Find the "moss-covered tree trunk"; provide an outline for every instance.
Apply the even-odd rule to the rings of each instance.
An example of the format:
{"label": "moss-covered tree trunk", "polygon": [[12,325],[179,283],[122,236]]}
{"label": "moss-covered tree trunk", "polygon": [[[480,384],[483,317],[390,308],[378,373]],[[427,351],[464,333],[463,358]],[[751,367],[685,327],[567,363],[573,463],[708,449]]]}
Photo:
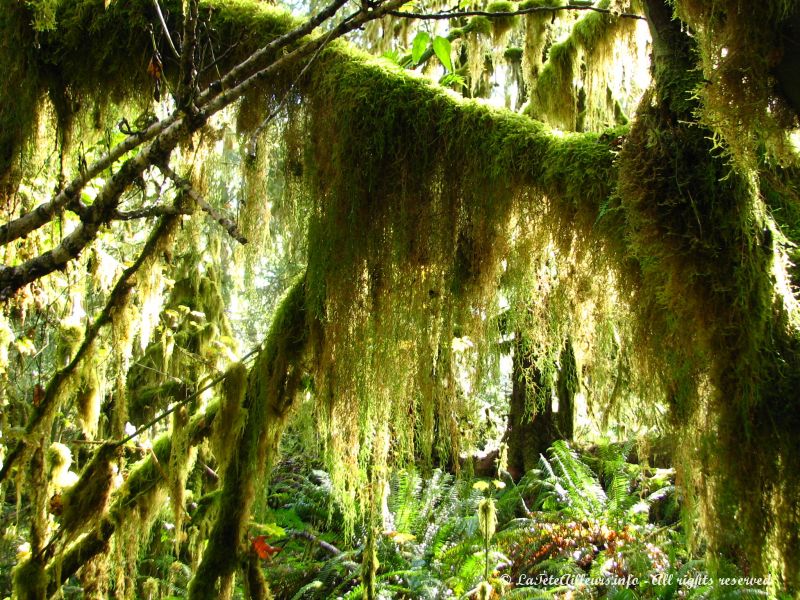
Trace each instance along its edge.
{"label": "moss-covered tree trunk", "polygon": [[629,254],[637,259],[640,270],[642,305],[647,305],[639,325],[651,338],[651,351],[660,363],[660,376],[669,394],[674,426],[686,459],[683,478],[688,493],[695,492],[714,559],[733,561],[755,573],[775,573],[785,590],[798,590],[800,567],[800,441],[796,434],[800,427],[800,345],[796,326],[788,322],[787,301],[776,292],[774,235],[757,189],[757,174],[738,169],[713,142],[712,132],[697,123],[696,90],[700,84],[695,41],[673,16],[665,0],[647,0],[644,4],[653,39],[654,88],[646,94],[619,160],[621,211],[625,216]]}
{"label": "moss-covered tree trunk", "polygon": [[[540,455],[545,453],[553,442],[560,439],[571,440],[573,435],[573,413],[574,397],[577,387],[575,360],[571,342],[567,341],[562,351],[556,378],[554,383],[535,366],[532,357],[524,351],[521,334],[517,332],[515,339],[512,374],[512,389],[507,430],[504,441],[508,444],[508,470],[513,477],[518,478],[537,465]],[[558,400],[557,405],[551,400],[554,392]]]}

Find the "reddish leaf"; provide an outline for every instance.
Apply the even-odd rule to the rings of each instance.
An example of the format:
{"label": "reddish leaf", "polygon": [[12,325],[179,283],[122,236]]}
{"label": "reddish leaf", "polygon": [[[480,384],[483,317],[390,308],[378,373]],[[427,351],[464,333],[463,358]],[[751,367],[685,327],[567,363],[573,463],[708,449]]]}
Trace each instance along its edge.
{"label": "reddish leaf", "polygon": [[281,548],[271,546],[266,542],[264,534],[254,537],[252,545],[261,560],[271,560],[273,556],[279,552]]}

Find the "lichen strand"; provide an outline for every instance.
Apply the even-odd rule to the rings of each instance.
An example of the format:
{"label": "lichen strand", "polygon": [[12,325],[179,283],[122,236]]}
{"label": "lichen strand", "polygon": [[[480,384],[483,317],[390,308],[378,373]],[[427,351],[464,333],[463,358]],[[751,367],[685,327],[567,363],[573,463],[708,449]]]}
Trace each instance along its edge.
{"label": "lichen strand", "polygon": [[276,312],[266,342],[249,374],[243,409],[247,413],[244,428],[224,472],[219,512],[210,534],[207,548],[189,588],[189,597],[193,600],[218,598],[217,583],[230,577],[243,557],[243,543],[258,483],[272,462],[302,374],[302,358],[309,341],[309,319],[306,307],[306,282],[304,277],[296,282],[286,295]]}
{"label": "lichen strand", "polygon": [[[531,71],[528,75],[531,92],[528,114],[559,128],[571,131],[597,131],[626,121],[620,111],[613,90],[623,96],[636,97],[644,91],[636,87],[635,75],[645,59],[636,35],[638,24],[636,20],[611,14],[591,12],[577,21],[566,38],[553,44],[547,52],[547,61],[542,63],[541,55],[549,27],[537,16],[527,22],[526,44],[529,55],[526,63]],[[626,69],[620,68],[624,61]]]}

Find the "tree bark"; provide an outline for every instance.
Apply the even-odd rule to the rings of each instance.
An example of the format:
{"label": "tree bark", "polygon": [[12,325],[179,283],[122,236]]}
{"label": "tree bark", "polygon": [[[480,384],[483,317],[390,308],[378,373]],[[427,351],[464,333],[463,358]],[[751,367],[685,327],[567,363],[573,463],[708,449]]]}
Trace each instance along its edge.
{"label": "tree bark", "polygon": [[[566,341],[561,356],[555,384],[551,383],[533,363],[532,357],[524,351],[521,341],[522,333],[517,333],[515,337],[509,419],[505,439],[508,446],[508,471],[516,480],[537,466],[540,455],[545,454],[554,441],[561,439],[571,440],[573,436],[573,414],[574,396],[577,390],[575,359],[571,341]],[[558,399],[557,410],[551,398],[554,393]],[[536,403],[534,397],[544,398],[542,402]]]}

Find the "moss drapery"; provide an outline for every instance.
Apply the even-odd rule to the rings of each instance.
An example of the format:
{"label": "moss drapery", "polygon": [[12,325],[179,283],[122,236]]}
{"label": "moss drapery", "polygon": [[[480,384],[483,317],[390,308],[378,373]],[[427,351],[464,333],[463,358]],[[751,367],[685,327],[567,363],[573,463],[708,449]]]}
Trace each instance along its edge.
{"label": "moss drapery", "polygon": [[[278,424],[285,416],[309,337],[308,320],[319,320],[321,332],[314,340],[314,366],[332,430],[341,427],[340,441],[329,441],[334,454],[351,445],[353,466],[371,455],[390,431],[381,427],[402,414],[415,417],[397,429],[432,426],[422,409],[437,399],[420,381],[429,374],[407,360],[409,349],[437,364],[456,329],[480,337],[480,324],[472,319],[475,307],[484,308],[502,270],[501,262],[520,235],[543,247],[552,242],[571,253],[594,254],[619,275],[624,298],[634,307],[640,368],[654,375],[668,399],[689,456],[685,480],[698,490],[713,548],[761,572],[774,571],[788,589],[798,589],[800,469],[796,394],[800,378],[800,344],[791,305],[776,293],[775,272],[781,266],[770,219],[757,192],[756,173],[728,164],[708,141],[709,131],[695,127],[691,39],[671,23],[663,2],[646,2],[655,46],[655,89],[646,97],[618,159],[617,135],[558,134],[530,119],[457,98],[435,86],[340,44],[328,49],[294,91],[301,107],[290,116],[305,135],[290,141],[303,164],[300,184],[310,208],[308,274],[286,299],[292,315],[280,311],[258,370],[251,374],[245,398],[248,419],[225,475],[225,506],[191,590],[194,598],[209,597],[215,581],[233,571],[247,515],[252,488],[280,434]],[[35,118],[37,104],[46,91],[68,87],[72,96],[101,99],[100,84],[111,84],[111,98],[130,99],[151,84],[145,77],[149,45],[146,2],[115,3],[106,11],[99,0],[62,1],[54,30],[44,35],[30,75],[32,102],[17,114],[2,113],[3,120],[20,120],[19,135],[1,139],[0,169],[10,166]],[[235,46],[242,57],[291,23],[288,15],[254,2],[201,2],[223,48]],[[32,44],[16,6],[1,24],[26,49]],[[408,395],[420,399],[417,413],[399,405]],[[347,373],[357,366],[366,376],[360,383]],[[444,404],[440,420],[453,408]]]}

